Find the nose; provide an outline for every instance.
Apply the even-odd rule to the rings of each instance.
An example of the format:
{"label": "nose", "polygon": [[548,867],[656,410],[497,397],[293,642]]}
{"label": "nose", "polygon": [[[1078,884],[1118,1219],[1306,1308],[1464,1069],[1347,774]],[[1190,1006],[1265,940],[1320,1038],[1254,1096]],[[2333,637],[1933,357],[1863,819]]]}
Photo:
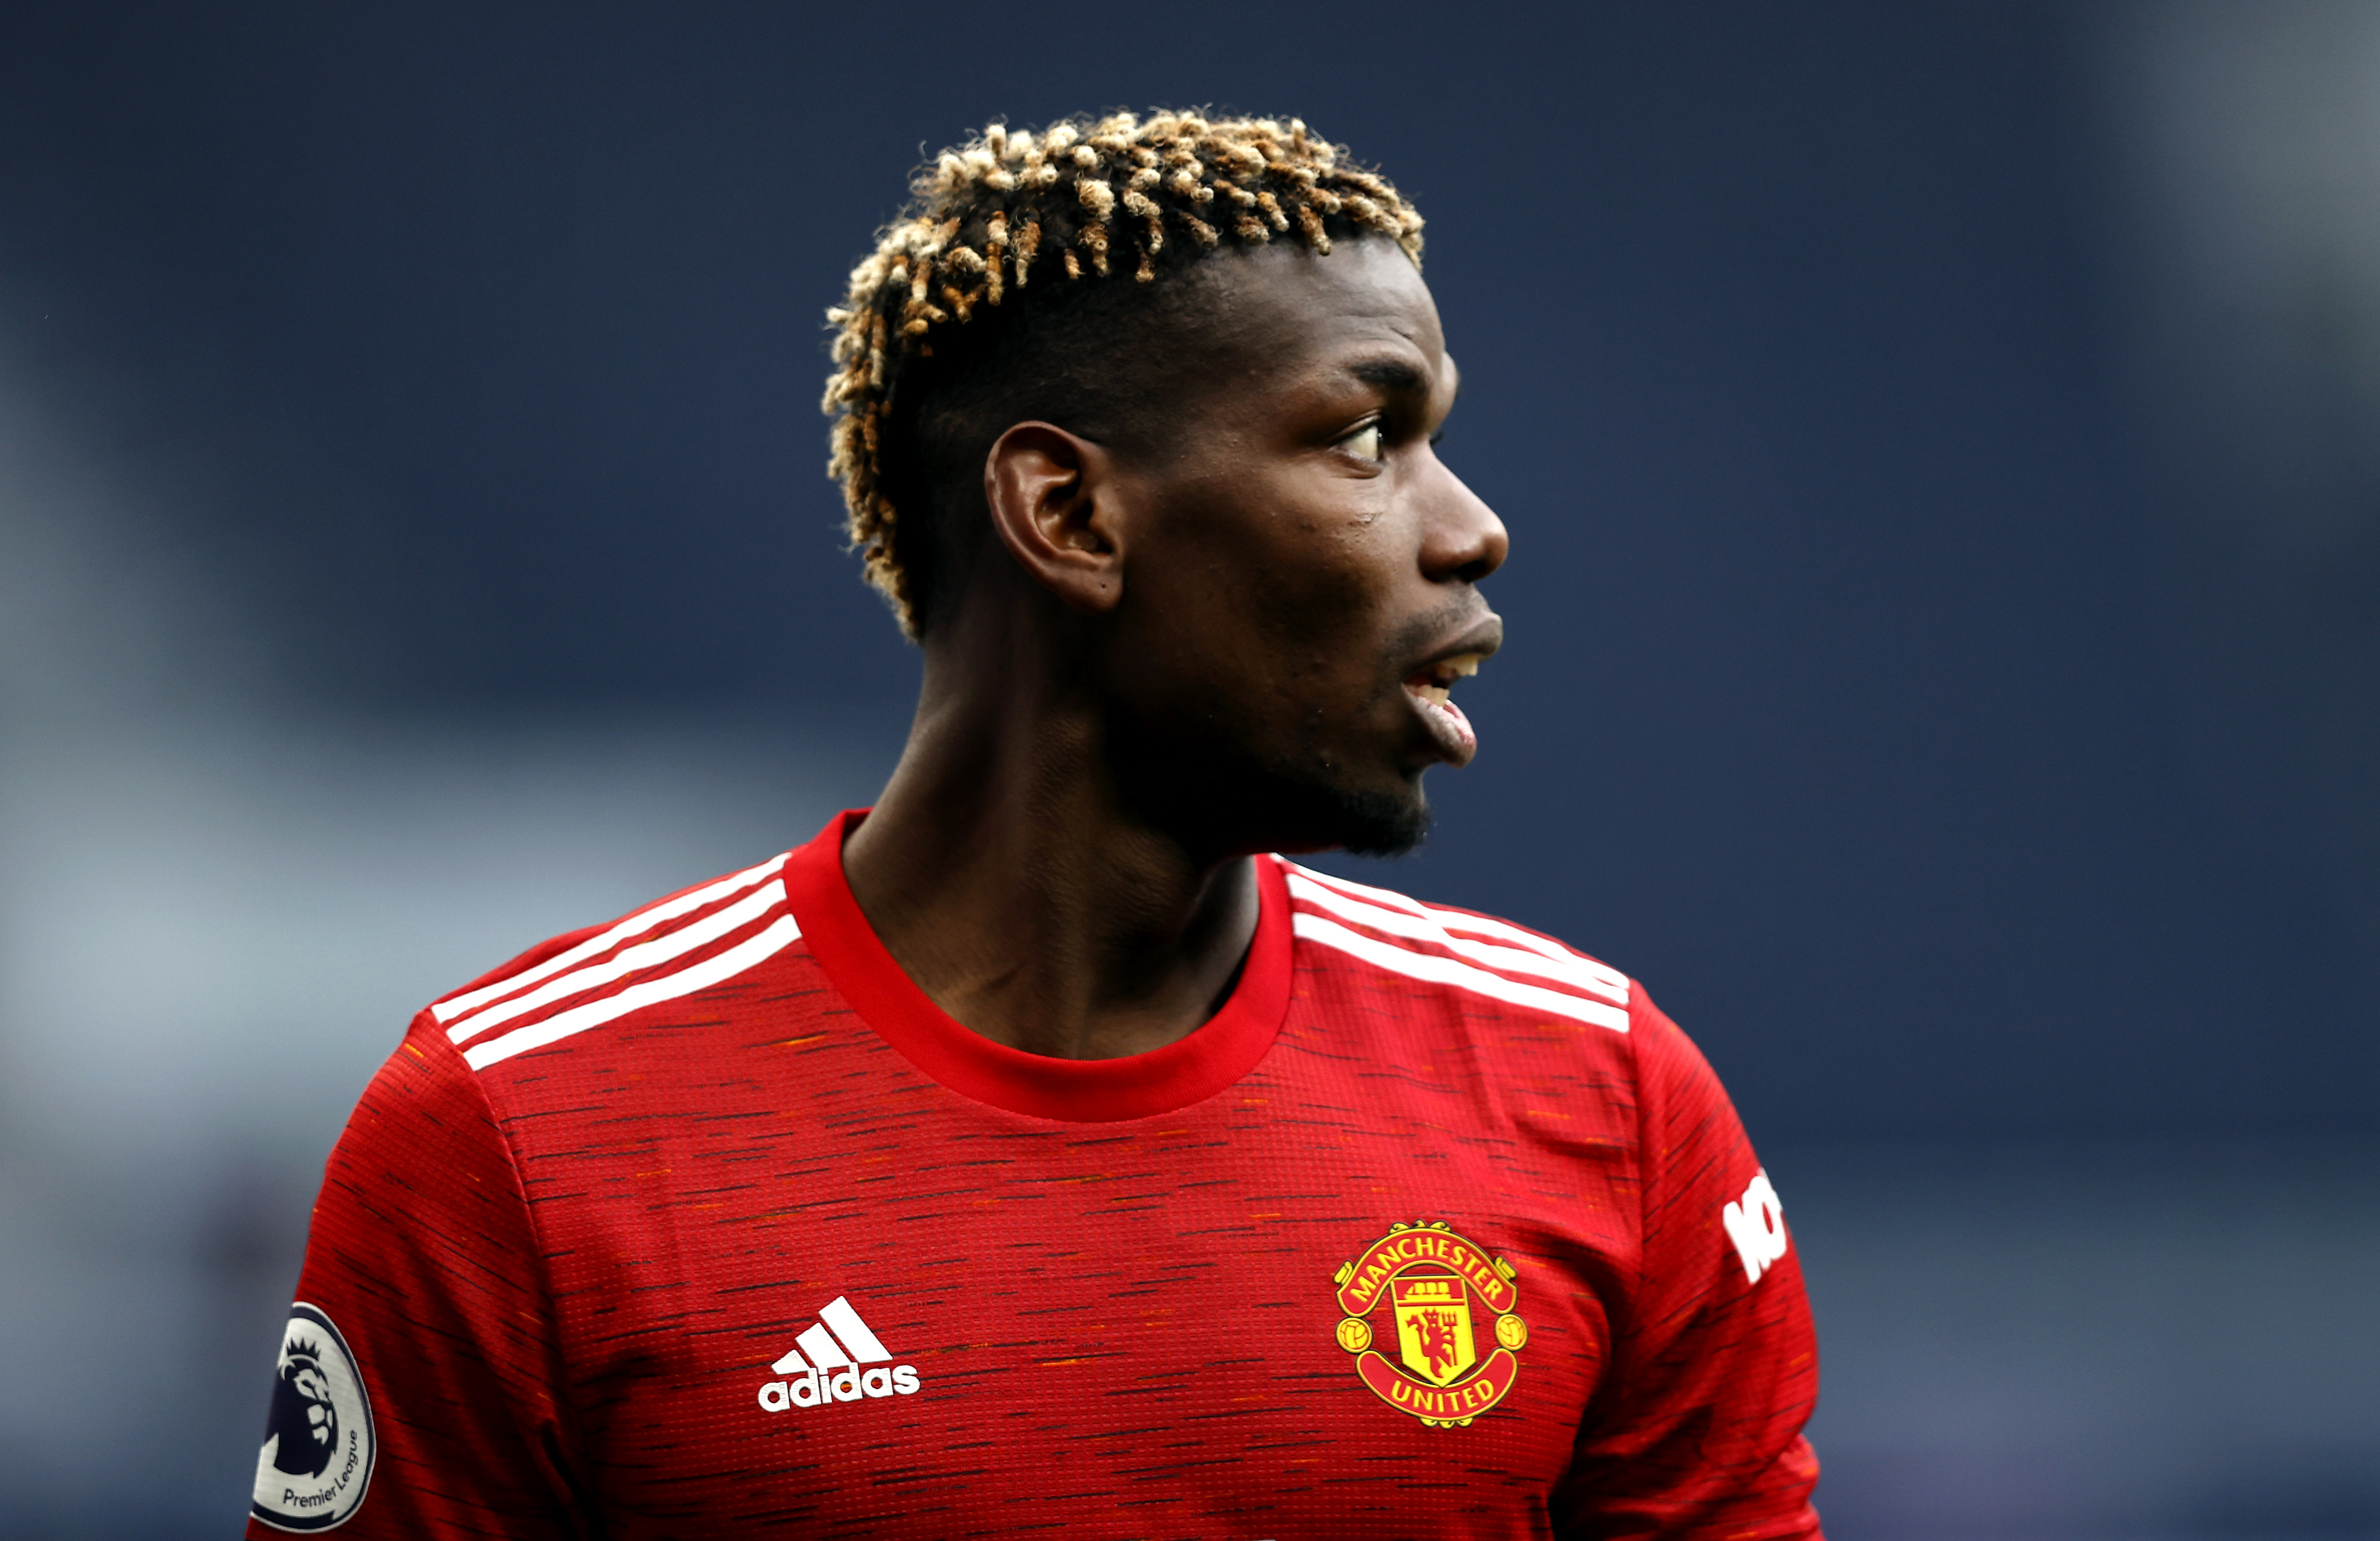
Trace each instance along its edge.
{"label": "nose", "polygon": [[1502,565],[1509,552],[1509,536],[1500,518],[1462,479],[1433,456],[1437,485],[1431,489],[1422,554],[1423,572],[1434,581],[1479,582]]}

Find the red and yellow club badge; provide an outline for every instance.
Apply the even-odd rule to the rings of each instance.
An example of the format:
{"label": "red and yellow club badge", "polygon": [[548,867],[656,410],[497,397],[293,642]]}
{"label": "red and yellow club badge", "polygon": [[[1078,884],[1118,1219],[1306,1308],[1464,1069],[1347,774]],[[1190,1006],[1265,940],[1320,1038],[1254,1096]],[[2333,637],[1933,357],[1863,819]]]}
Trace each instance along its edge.
{"label": "red and yellow club badge", "polygon": [[[1516,1352],[1527,1344],[1527,1327],[1513,1311],[1518,1300],[1514,1269],[1437,1221],[1396,1225],[1333,1276],[1342,1317],[1336,1329],[1338,1345],[1354,1356],[1358,1376],[1381,1400],[1433,1426],[1463,1426],[1502,1399],[1517,1379]],[[1477,1331],[1487,1325],[1496,1345],[1482,1359]],[[1393,1362],[1373,1345],[1392,1342],[1397,1355]]]}

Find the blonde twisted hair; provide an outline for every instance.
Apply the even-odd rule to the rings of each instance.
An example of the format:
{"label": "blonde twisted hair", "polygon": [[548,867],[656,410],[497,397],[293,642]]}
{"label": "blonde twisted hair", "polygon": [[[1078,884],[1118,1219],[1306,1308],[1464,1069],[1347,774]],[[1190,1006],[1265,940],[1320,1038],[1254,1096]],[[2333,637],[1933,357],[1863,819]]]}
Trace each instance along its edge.
{"label": "blonde twisted hair", "polygon": [[832,418],[830,474],[843,485],[850,540],[909,635],[918,634],[918,584],[909,569],[885,462],[896,396],[907,365],[933,356],[934,342],[1040,278],[1095,284],[1127,271],[1144,285],[1223,245],[1263,246],[1280,236],[1327,255],[1333,237],[1372,232],[1395,240],[1418,264],[1423,219],[1385,179],[1354,164],[1343,148],[1312,135],[1303,122],[1162,112],[1058,121],[1038,134],[994,125],[962,147],[944,151],[912,180],[912,200],[852,273],[845,303],[829,310],[834,363],[821,406]]}

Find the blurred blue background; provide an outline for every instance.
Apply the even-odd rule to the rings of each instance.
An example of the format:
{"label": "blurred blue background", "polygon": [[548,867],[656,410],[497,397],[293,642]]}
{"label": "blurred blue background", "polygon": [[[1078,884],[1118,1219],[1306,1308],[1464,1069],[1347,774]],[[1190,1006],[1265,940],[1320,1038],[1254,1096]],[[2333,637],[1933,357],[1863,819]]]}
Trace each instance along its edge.
{"label": "blurred blue background", "polygon": [[1820,1506],[1837,1540],[2380,1537],[2380,5],[2342,3],[1516,7],[120,5],[17,0],[0,10],[0,1533],[23,1537],[196,1537],[237,1529],[321,1158],[415,1007],[536,940],[785,847],[874,789],[896,756],[917,664],[841,550],[823,457],[821,314],[919,156],[991,118],[1196,102],[1303,116],[1386,169],[1430,217],[1428,269],[1466,384],[1443,452],[1512,527],[1507,653],[1464,693],[1486,746],[1476,767],[1437,778],[1434,843],[1372,879],[1546,927],[1638,975],[1718,1064],[1787,1201],[1823,1333]]}

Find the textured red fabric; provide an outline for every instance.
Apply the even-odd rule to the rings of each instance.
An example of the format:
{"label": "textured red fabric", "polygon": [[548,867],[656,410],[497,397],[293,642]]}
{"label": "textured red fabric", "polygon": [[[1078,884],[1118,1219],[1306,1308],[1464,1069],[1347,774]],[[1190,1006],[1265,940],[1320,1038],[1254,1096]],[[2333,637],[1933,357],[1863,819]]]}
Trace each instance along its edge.
{"label": "textured red fabric", "polygon": [[[1816,1393],[1815,1346],[1796,1255],[1779,1232],[1766,1269],[1737,1242],[1760,1169],[1723,1092],[1694,1046],[1630,981],[1529,932],[1262,861],[1258,935],[1232,1001],[1201,1031],[1158,1053],[1102,1064],[1050,1061],[990,1045],[939,1013],[870,935],[840,874],[844,817],[783,861],[528,953],[420,1016],[365,1095],[329,1163],[298,1294],[337,1325],[368,1386],[378,1460],[342,1536],[955,1536],[1051,1531],[1102,1537],[1813,1536],[1815,1462],[1798,1434]],[[862,1361],[844,1399],[794,1406],[797,1338]]]}

